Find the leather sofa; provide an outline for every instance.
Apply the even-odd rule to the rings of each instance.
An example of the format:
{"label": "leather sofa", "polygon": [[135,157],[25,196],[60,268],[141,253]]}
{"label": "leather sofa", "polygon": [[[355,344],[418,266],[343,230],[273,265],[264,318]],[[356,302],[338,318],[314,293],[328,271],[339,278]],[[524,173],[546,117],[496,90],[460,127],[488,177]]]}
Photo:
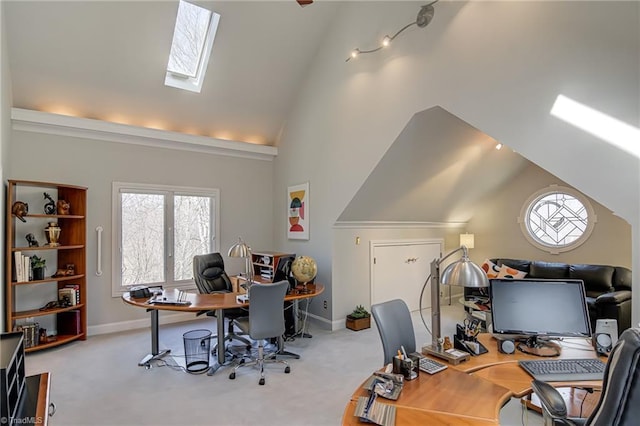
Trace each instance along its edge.
{"label": "leather sofa", "polygon": [[[537,279],[581,279],[584,283],[587,303],[589,311],[592,329],[595,330],[596,319],[616,319],[618,323],[618,334],[631,327],[631,284],[632,274],[630,269],[624,267],[586,264],[572,264],[504,258],[488,259],[499,266],[503,265],[526,273],[525,278]],[[478,295],[478,290],[465,288],[465,298]]]}

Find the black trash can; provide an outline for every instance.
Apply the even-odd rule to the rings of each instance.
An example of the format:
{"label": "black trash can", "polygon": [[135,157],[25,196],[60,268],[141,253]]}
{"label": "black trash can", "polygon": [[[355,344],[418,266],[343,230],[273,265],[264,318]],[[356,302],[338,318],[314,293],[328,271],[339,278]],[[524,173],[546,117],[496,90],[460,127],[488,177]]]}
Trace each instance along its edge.
{"label": "black trash can", "polygon": [[197,374],[208,370],[209,366],[210,343],[212,334],[209,330],[203,329],[198,329],[185,332],[183,335],[186,366],[187,372]]}

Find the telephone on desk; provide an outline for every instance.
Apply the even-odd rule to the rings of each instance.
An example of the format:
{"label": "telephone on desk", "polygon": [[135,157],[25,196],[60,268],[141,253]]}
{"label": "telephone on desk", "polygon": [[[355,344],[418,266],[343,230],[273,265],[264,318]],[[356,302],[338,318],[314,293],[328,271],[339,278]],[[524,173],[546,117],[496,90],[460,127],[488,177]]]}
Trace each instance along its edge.
{"label": "telephone on desk", "polygon": [[157,294],[161,294],[163,291],[163,287],[161,286],[148,287],[148,286],[141,285],[139,286],[134,286],[129,289],[130,297],[133,298],[149,298]]}
{"label": "telephone on desk", "polygon": [[147,298],[151,297],[151,293],[148,287],[146,286],[134,286],[136,287],[131,287],[129,291],[130,293],[130,297],[135,298]]}

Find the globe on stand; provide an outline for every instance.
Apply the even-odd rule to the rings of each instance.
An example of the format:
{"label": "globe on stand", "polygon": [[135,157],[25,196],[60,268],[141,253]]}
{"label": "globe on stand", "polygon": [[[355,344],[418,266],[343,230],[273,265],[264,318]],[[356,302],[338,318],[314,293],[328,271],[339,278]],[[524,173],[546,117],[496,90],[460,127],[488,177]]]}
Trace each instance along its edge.
{"label": "globe on stand", "polygon": [[291,269],[293,275],[295,279],[303,284],[303,288],[298,292],[303,293],[308,293],[309,291],[307,288],[307,283],[313,280],[317,274],[317,266],[316,261],[312,258],[308,256],[299,256],[292,262]]}

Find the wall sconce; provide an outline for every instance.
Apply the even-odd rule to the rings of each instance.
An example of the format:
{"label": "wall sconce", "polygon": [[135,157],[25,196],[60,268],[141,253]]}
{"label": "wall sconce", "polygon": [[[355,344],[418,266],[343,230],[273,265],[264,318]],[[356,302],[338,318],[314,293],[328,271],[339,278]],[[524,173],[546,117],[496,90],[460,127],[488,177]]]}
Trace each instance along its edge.
{"label": "wall sconce", "polygon": [[396,32],[393,36],[385,35],[379,47],[369,50],[361,50],[358,48],[354,49],[346,60],[347,61],[354,59],[361,54],[373,53],[378,51],[385,47],[389,46],[394,39],[411,26],[416,25],[421,28],[426,27],[431,21],[434,15],[434,10],[433,5],[439,0],[435,0],[428,4],[421,7],[418,13],[416,20],[406,25]]}
{"label": "wall sconce", "polygon": [[464,246],[468,249],[473,249],[474,247],[474,234],[466,233],[462,234],[460,234],[459,239],[459,244],[460,246]]}

